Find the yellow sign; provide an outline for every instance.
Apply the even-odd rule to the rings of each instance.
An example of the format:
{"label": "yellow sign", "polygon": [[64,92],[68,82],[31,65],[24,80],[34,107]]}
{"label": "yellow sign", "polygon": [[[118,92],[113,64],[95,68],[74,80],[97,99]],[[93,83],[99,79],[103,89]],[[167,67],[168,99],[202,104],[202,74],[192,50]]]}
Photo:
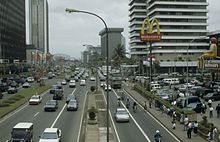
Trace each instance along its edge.
{"label": "yellow sign", "polygon": [[[150,20],[149,19],[145,19],[142,24],[142,28],[141,30],[140,37],[142,41],[160,41],[162,36],[160,32],[160,27],[157,19],[153,19],[150,23]],[[156,23],[157,33],[153,33],[153,29],[154,23]],[[147,23],[147,33],[145,33],[145,26]]]}

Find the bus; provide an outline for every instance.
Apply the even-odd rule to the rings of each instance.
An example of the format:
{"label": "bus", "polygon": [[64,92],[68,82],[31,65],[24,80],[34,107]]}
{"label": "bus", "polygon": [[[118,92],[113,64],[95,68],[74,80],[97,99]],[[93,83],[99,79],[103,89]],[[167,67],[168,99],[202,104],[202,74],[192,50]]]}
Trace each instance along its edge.
{"label": "bus", "polygon": [[110,73],[110,83],[112,88],[117,89],[121,89],[122,84],[122,80],[121,73],[119,72],[113,72],[115,73]]}

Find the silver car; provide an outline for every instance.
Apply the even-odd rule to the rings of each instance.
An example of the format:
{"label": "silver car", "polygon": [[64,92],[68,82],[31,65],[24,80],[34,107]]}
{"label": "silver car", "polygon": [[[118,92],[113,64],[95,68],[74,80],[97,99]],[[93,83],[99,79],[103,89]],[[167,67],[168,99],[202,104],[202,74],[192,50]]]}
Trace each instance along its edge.
{"label": "silver car", "polygon": [[67,105],[67,111],[74,110],[72,111],[76,111],[78,109],[78,105],[77,100],[70,100]]}
{"label": "silver car", "polygon": [[115,112],[115,117],[114,115],[116,122],[129,122],[130,118],[130,117],[126,109],[124,108],[117,108]]}

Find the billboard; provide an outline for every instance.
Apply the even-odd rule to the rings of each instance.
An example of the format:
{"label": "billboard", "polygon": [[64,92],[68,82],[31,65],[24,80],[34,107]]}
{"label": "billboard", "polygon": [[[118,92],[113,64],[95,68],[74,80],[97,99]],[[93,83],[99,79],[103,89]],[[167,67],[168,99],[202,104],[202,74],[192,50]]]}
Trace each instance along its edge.
{"label": "billboard", "polygon": [[[145,19],[142,24],[142,26],[140,36],[141,41],[148,42],[156,41],[160,41],[162,36],[160,32],[160,27],[157,19],[153,19],[150,23],[150,20],[149,19]],[[154,24],[156,24],[156,28],[157,32],[155,33],[153,33],[153,28]],[[145,28],[146,25],[146,30]]]}

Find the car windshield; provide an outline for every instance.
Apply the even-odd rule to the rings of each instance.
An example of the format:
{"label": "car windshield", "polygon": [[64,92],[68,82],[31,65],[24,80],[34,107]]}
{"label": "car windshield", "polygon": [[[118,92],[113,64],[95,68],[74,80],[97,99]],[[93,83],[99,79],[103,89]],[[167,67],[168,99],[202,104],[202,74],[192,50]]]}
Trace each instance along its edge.
{"label": "car windshield", "polygon": [[213,93],[209,93],[205,96],[208,97],[214,96],[213,95]]}
{"label": "car windshield", "polygon": [[41,137],[41,139],[57,139],[58,138],[57,133],[53,132],[54,133],[50,132],[44,132]]}
{"label": "car windshield", "polygon": [[67,99],[68,100],[75,100],[75,96],[73,95],[69,95]]}
{"label": "car windshield", "polygon": [[31,97],[31,99],[39,99],[39,97],[38,96],[35,96]]}
{"label": "car windshield", "polygon": [[50,101],[45,104],[47,105],[55,105],[56,104],[55,101]]}
{"label": "car windshield", "polygon": [[117,114],[126,114],[128,113],[124,110],[119,110],[118,109]]}
{"label": "car windshield", "polygon": [[57,85],[53,85],[52,88],[54,89],[58,88]]}
{"label": "car windshield", "polygon": [[69,103],[71,105],[73,105],[77,102],[75,100],[71,100]]}
{"label": "car windshield", "polygon": [[21,130],[18,129],[14,130],[12,132],[12,137],[15,138],[23,138],[26,136],[24,135],[28,135],[27,134],[25,130]]}

